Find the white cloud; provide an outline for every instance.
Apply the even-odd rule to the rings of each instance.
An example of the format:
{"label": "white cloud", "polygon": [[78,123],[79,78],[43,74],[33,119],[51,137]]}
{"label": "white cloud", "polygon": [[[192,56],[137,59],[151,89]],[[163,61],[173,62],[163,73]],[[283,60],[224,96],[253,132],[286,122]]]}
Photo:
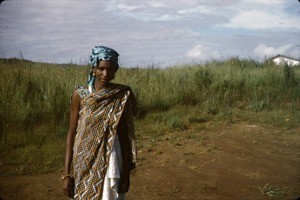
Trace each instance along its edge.
{"label": "white cloud", "polygon": [[205,45],[199,44],[195,46],[192,49],[188,50],[185,54],[186,57],[191,59],[201,61],[199,60],[204,60],[217,59],[221,57],[221,53],[216,51],[216,49],[212,47],[216,47],[216,45]]}
{"label": "white cloud", "polygon": [[220,15],[219,10],[220,7],[226,8],[228,5],[232,4],[232,0],[225,3],[221,0],[217,2],[207,4],[207,2],[203,0],[162,0],[154,0],[146,2],[134,0],[114,0],[108,2],[105,6],[105,11],[119,15],[123,17],[128,17],[133,18],[140,21],[179,21],[187,19],[194,17],[195,19],[202,18],[200,15],[203,14],[212,15],[208,18],[205,19],[209,21],[209,19]]}
{"label": "white cloud", "polygon": [[199,5],[197,6],[188,8],[180,9],[177,11],[179,14],[185,14],[185,15],[198,13],[209,14],[215,14],[215,11],[208,7],[209,6],[203,5]]}
{"label": "white cloud", "polygon": [[264,57],[268,57],[273,56],[279,54],[289,55],[292,49],[292,52],[294,52],[296,51],[292,48],[296,46],[293,44],[288,44],[281,46],[277,47],[267,46],[266,44],[262,43],[260,43],[254,50],[254,54],[258,56],[259,57],[263,58]]}
{"label": "white cloud", "polygon": [[125,4],[123,3],[119,3],[116,7],[121,10],[124,11],[128,12],[133,11],[139,8],[138,6]]}
{"label": "white cloud", "polygon": [[236,1],[235,5],[230,6],[231,11],[230,15],[228,12],[228,17],[230,17],[229,23],[223,24],[223,27],[235,28],[236,29],[259,30],[271,30],[269,31],[280,30],[285,31],[289,29],[296,30],[300,30],[300,18],[299,11],[295,11],[295,7],[299,6],[299,2],[290,0],[250,0],[252,1],[244,0]]}
{"label": "white cloud", "polygon": [[254,5],[263,4],[269,6],[273,5],[271,6],[277,5],[275,6],[287,4],[289,2],[286,0],[250,0],[252,1],[247,0],[243,0],[243,3],[246,4]]}
{"label": "white cloud", "polygon": [[203,55],[203,51],[204,47],[201,45],[197,45],[191,49],[190,50],[186,52],[186,56],[190,58],[195,58],[202,57]]}
{"label": "white cloud", "polygon": [[165,3],[161,1],[151,1],[149,2],[148,2],[150,7],[159,8],[165,8],[169,6]]}
{"label": "white cloud", "polygon": [[230,23],[224,25],[224,26],[234,28],[255,29],[287,29],[291,28],[292,29],[296,29],[300,30],[300,17],[295,17],[297,16],[292,17],[282,13],[269,13],[264,11],[256,10],[250,10],[248,11],[243,11],[238,14],[238,15],[231,18]]}

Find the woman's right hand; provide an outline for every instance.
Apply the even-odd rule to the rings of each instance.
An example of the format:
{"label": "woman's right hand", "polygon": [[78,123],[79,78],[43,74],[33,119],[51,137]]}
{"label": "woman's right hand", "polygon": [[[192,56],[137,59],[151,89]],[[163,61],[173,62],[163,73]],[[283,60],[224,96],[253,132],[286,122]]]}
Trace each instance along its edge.
{"label": "woman's right hand", "polygon": [[63,183],[63,188],[64,194],[70,198],[73,198],[74,196],[74,179],[72,177],[67,177],[69,178],[65,178],[63,181],[62,179]]}

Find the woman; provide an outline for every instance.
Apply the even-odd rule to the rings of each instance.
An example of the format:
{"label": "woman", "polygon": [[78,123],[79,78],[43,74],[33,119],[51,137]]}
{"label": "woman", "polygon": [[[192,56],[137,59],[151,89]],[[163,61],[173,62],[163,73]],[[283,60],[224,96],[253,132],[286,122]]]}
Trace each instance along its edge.
{"label": "woman", "polygon": [[[133,121],[133,116],[136,110],[134,96],[131,89],[126,86],[118,84],[110,83],[119,67],[118,62],[118,58],[119,54],[114,50],[103,46],[96,46],[92,51],[90,58],[90,63],[93,67],[90,73],[87,87],[80,86],[75,89],[71,99],[71,109],[69,130],[67,136],[65,160],[64,172],[62,176],[64,193],[71,198],[78,199],[99,199],[106,200],[116,199],[120,200],[125,198],[125,194],[129,188],[130,171],[135,168],[136,158],[136,148]],[[71,164],[73,173],[71,174]]]}

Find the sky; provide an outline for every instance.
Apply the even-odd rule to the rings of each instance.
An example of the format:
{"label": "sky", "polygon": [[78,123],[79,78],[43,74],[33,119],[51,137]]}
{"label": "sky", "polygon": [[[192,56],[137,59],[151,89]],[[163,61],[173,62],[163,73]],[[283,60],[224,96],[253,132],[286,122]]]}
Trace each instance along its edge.
{"label": "sky", "polygon": [[280,54],[298,59],[300,58],[300,4],[298,0],[149,0],[145,1],[137,0],[112,0],[108,1],[94,0],[85,1],[79,0],[6,0],[0,4],[0,58],[22,58],[38,62],[87,64],[93,47],[99,45],[111,47],[120,53],[120,65],[126,67],[157,67],[162,68],[177,65],[228,59],[232,57],[238,57],[242,59],[253,59],[261,61],[272,56]]}

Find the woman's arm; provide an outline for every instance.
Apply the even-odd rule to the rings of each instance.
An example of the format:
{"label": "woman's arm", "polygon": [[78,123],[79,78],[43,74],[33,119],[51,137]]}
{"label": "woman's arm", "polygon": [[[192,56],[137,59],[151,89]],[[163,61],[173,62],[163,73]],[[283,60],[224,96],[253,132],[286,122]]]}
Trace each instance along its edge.
{"label": "woman's arm", "polygon": [[124,193],[128,192],[130,184],[130,167],[131,163],[130,150],[129,139],[126,128],[126,120],[124,120],[124,115],[123,115],[119,123],[118,132],[121,149],[122,158],[123,162],[121,174],[121,178],[118,190],[119,193]]}
{"label": "woman's arm", "polygon": [[[77,92],[76,89],[73,94],[71,99],[70,112],[70,119],[69,130],[68,130],[66,143],[65,158],[64,169],[63,176],[67,176],[70,174],[71,166],[73,155],[73,151],[74,139],[76,134],[77,122],[79,117],[80,101],[80,97]],[[74,194],[74,188],[72,185],[71,179],[72,178],[68,177],[63,180],[63,188],[65,195],[66,195],[72,198]]]}
{"label": "woman's arm", "polygon": [[132,159],[130,143],[129,132],[134,128],[129,126],[133,126],[133,121],[132,106],[130,102],[126,102],[125,108],[120,120],[118,127],[118,133],[120,142],[122,158],[123,158],[123,163],[121,177],[120,184],[118,190],[119,193],[124,193],[128,192],[130,184],[130,173],[133,168],[134,168],[134,164],[132,163]]}

